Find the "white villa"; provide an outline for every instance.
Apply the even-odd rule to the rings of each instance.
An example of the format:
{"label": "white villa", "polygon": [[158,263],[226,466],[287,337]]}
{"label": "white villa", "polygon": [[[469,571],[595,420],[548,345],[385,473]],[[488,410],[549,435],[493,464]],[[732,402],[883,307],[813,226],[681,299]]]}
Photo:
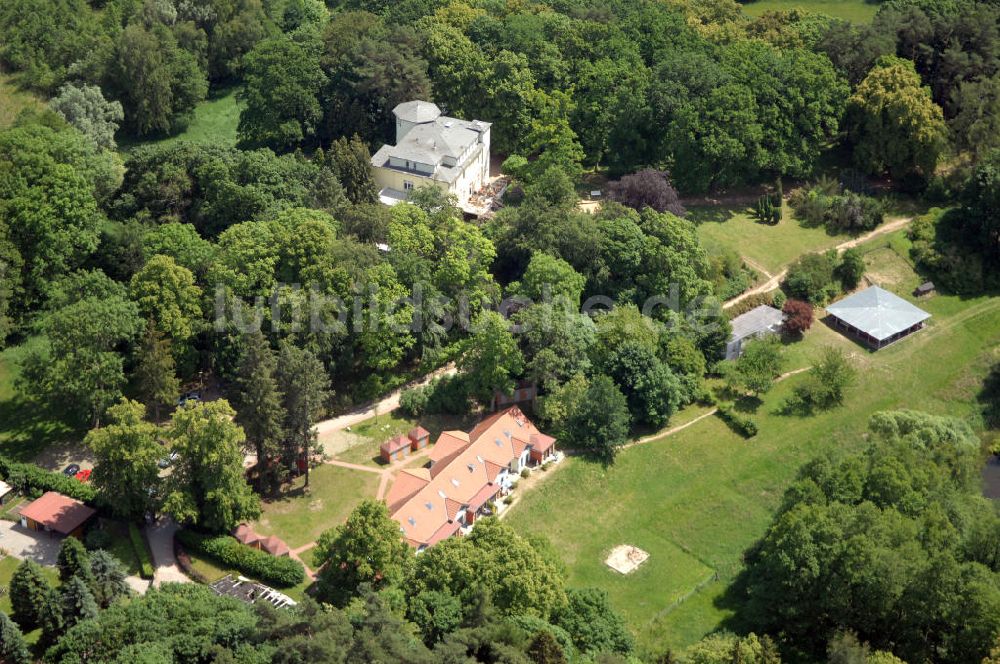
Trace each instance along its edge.
{"label": "white villa", "polygon": [[436,105],[430,102],[416,100],[400,104],[392,110],[396,120],[396,144],[382,146],[371,158],[380,199],[385,204],[391,205],[407,200],[410,190],[430,184],[456,196],[460,207],[469,208],[469,199],[489,183],[490,149],[490,123],[474,120],[470,121],[444,116]]}

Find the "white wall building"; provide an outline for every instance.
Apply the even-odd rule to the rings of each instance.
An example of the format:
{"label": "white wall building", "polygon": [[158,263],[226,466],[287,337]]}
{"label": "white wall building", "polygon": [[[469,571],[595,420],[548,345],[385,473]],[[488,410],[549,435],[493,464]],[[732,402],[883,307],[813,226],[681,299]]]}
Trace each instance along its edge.
{"label": "white wall building", "polygon": [[470,121],[444,116],[436,105],[425,101],[416,100],[400,104],[392,110],[396,120],[396,144],[382,146],[372,157],[371,161],[381,202],[390,205],[407,200],[410,190],[424,186],[436,186],[456,196],[460,207],[467,208],[470,197],[489,183],[490,147],[490,123],[477,120]]}

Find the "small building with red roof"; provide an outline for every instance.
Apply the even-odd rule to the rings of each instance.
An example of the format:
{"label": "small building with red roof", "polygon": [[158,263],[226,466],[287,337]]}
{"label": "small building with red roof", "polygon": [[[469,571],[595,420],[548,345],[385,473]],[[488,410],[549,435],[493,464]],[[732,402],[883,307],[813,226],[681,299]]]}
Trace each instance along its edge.
{"label": "small building with red roof", "polygon": [[70,536],[81,537],[86,523],[96,514],[96,510],[75,499],[53,491],[49,491],[36,500],[19,509],[21,526],[34,531],[54,532],[63,536]]}

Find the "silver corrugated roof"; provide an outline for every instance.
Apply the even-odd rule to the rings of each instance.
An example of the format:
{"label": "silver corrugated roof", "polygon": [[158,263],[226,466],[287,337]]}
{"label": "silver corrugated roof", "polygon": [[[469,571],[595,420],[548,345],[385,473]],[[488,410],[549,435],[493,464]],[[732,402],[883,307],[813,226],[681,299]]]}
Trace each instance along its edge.
{"label": "silver corrugated roof", "polygon": [[827,307],[827,312],[833,316],[881,341],[930,318],[930,314],[896,295],[877,286],[872,287],[853,294]]}
{"label": "silver corrugated roof", "polygon": [[772,328],[776,325],[781,325],[783,321],[783,315],[781,311],[768,305],[761,305],[731,320],[732,332],[731,341],[736,341]]}

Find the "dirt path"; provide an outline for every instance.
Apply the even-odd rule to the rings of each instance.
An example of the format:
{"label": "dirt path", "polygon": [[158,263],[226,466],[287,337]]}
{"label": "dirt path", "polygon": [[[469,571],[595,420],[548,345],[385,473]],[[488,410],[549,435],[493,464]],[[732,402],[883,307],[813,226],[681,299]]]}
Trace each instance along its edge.
{"label": "dirt path", "polygon": [[[784,268],[777,274],[771,275],[757,263],[745,257],[741,257],[743,261],[751,267],[770,277],[767,281],[744,292],[737,296],[726,301],[722,306],[725,310],[754,295],[769,292],[778,288],[787,274],[788,268]],[[890,221],[867,233],[839,244],[834,247],[839,255],[847,250],[861,245],[876,237],[896,231],[905,227],[912,221],[914,217],[904,217]]]}
{"label": "dirt path", "polygon": [[449,364],[435,371],[420,379],[411,382],[391,392],[379,401],[369,403],[343,415],[317,423],[316,428],[320,444],[333,433],[334,433],[361,422],[374,416],[379,413],[388,413],[399,407],[400,394],[405,390],[425,385],[435,378],[456,373],[454,362]]}

